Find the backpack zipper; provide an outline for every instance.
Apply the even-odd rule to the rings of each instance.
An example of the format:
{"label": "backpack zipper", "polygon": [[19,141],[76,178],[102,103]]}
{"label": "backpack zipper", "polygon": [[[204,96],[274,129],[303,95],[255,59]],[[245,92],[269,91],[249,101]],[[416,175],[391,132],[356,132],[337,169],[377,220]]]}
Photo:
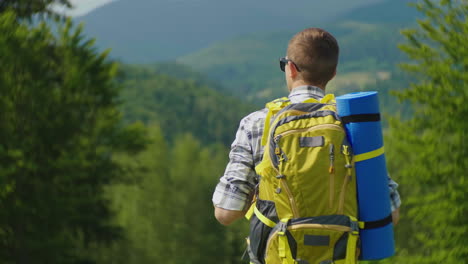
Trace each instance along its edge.
{"label": "backpack zipper", "polygon": [[344,203],[347,186],[352,179],[352,170],[353,166],[351,158],[351,153],[348,145],[343,145],[343,149],[342,153],[345,155],[346,163],[345,167],[347,172],[344,180],[343,183],[341,190],[339,201],[338,214],[342,214],[344,210]]}
{"label": "backpack zipper", "polygon": [[344,179],[343,184],[341,189],[339,205],[338,210],[338,214],[343,214],[344,208],[344,203],[346,191],[346,188],[349,182],[351,181],[352,177],[351,175],[347,174]]}
{"label": "backpack zipper", "polygon": [[[299,218],[299,215],[297,205],[296,205],[294,197],[285,178],[285,176],[280,173],[279,169],[275,166],[273,166],[278,175],[276,178],[279,180],[279,186],[281,186],[277,191],[278,195],[281,191],[281,187],[285,190],[291,207],[292,213],[294,218]],[[284,152],[283,152],[279,146],[276,149],[276,155],[280,156],[280,161],[287,161],[287,158]],[[276,140],[275,143],[277,144]]]}
{"label": "backpack zipper", "polygon": [[[299,218],[299,212],[293,195],[285,178],[285,176],[280,173],[279,168],[279,164],[278,167],[274,166],[273,167],[277,173],[279,175],[275,178],[279,179],[279,186],[282,186],[277,190],[279,190],[278,194],[280,193],[281,187],[285,190],[291,207],[292,213],[294,218]],[[275,136],[274,141],[277,147],[276,146],[275,154],[279,156],[279,160],[280,162],[288,160],[286,155],[279,146],[278,142],[281,137],[280,135],[276,137]]]}
{"label": "backpack zipper", "polygon": [[281,178],[280,181],[288,196],[294,218],[300,218],[297,206],[295,202],[295,200],[291,191],[285,179],[286,178]]}
{"label": "backpack zipper", "polygon": [[328,128],[336,130],[344,131],[344,130],[340,125],[332,124],[320,124],[322,125],[318,125],[311,127],[299,129],[290,130],[283,132],[279,134],[274,137],[274,141],[277,143],[279,139],[287,135],[295,133],[306,132],[317,130],[323,128]]}

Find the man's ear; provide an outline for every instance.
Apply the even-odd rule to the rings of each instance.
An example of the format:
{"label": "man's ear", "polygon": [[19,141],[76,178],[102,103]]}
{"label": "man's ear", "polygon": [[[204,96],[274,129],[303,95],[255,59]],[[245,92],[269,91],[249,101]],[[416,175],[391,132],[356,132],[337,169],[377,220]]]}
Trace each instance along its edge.
{"label": "man's ear", "polygon": [[287,66],[289,69],[289,77],[293,80],[297,78],[298,72],[298,71],[294,63],[291,63],[289,60]]}

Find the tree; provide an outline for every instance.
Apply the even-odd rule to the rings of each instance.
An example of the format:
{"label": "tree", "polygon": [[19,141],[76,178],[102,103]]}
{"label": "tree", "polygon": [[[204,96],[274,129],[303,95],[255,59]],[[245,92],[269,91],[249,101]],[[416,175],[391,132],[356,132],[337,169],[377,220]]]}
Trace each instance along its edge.
{"label": "tree", "polygon": [[112,223],[113,213],[103,192],[106,186],[125,177],[125,169],[113,157],[119,153],[135,154],[147,144],[141,125],[123,126],[118,108],[119,88],[114,80],[118,66],[107,59],[107,53],[96,53],[92,40],[85,39],[80,28],[74,30],[70,21],[60,27],[56,37],[45,23],[32,28],[17,22],[17,16],[11,12],[0,14],[0,64],[2,68],[0,73],[0,260],[4,263],[88,263],[86,249],[89,244],[112,242],[121,236],[120,228]]}
{"label": "tree", "polygon": [[56,17],[61,16],[53,10],[52,6],[64,6],[70,9],[72,6],[69,0],[2,0],[0,3],[0,13],[4,13],[8,10],[13,10],[17,14],[17,18],[23,18],[30,19],[34,15],[49,16]]}
{"label": "tree", "polygon": [[132,162],[135,168],[142,168],[134,175],[138,182],[134,185],[116,185],[110,188],[109,192],[113,197],[114,206],[119,210],[117,221],[124,227],[126,240],[116,242],[108,249],[97,251],[102,263],[133,264],[167,263],[171,264],[200,263],[239,263],[241,255],[245,245],[244,238],[247,234],[247,220],[227,229],[215,221],[211,200],[212,192],[218,176],[222,174],[226,162],[227,150],[224,146],[218,145],[204,146],[195,138],[189,134],[176,136],[177,140],[170,148],[163,136],[163,132],[156,125],[149,128],[152,142],[145,151],[138,155],[137,162]]}
{"label": "tree", "polygon": [[468,112],[468,52],[466,45],[468,41],[468,2],[453,0],[424,0],[414,6],[425,15],[424,19],[418,21],[419,27],[402,31],[408,42],[399,47],[410,57],[410,62],[403,65],[403,69],[411,73],[417,80],[406,91],[398,93],[399,97],[411,101],[414,109],[413,118],[406,122],[393,122],[392,143],[395,159],[391,159],[399,168],[397,172],[406,192],[405,201],[408,215],[406,219],[413,228],[411,237],[407,237],[407,257],[403,263],[464,263],[468,258],[468,224],[466,216],[468,215],[468,201],[465,196],[468,185],[466,173],[468,168],[468,147],[466,133],[468,126],[466,119]]}
{"label": "tree", "polygon": [[[126,101],[123,106],[124,118],[130,121],[140,120],[146,124],[159,124],[163,129],[164,136],[171,141],[175,140],[174,136],[187,131],[205,144],[210,144],[214,142],[221,142],[227,145],[232,142],[232,131],[235,131],[242,116],[252,111],[253,107],[232,96],[227,96],[214,90],[212,84],[199,79],[182,79],[183,77],[171,77],[159,69],[167,66],[126,66],[122,67],[124,71],[122,85],[125,87],[122,92],[122,96]],[[184,68],[174,65],[170,67],[173,74],[179,74],[184,75]]]}

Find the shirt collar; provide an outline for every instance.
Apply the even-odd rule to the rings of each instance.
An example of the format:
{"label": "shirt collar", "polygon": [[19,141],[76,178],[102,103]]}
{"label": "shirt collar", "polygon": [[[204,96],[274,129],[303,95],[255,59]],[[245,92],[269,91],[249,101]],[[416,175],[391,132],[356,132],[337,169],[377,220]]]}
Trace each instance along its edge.
{"label": "shirt collar", "polygon": [[319,100],[325,96],[325,91],[320,88],[315,86],[305,85],[304,86],[300,86],[293,88],[288,97],[291,101],[292,103],[296,103],[301,102],[311,97]]}

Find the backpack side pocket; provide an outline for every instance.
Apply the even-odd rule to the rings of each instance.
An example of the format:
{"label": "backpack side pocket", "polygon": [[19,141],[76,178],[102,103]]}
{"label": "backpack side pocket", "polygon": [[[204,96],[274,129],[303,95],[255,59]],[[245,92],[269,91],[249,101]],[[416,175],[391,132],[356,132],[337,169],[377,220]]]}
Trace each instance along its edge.
{"label": "backpack side pocket", "polygon": [[260,199],[256,201],[256,206],[255,211],[250,221],[249,248],[248,252],[252,263],[264,264],[264,257],[266,242],[271,231],[278,221],[275,205],[273,201],[261,200]]}

